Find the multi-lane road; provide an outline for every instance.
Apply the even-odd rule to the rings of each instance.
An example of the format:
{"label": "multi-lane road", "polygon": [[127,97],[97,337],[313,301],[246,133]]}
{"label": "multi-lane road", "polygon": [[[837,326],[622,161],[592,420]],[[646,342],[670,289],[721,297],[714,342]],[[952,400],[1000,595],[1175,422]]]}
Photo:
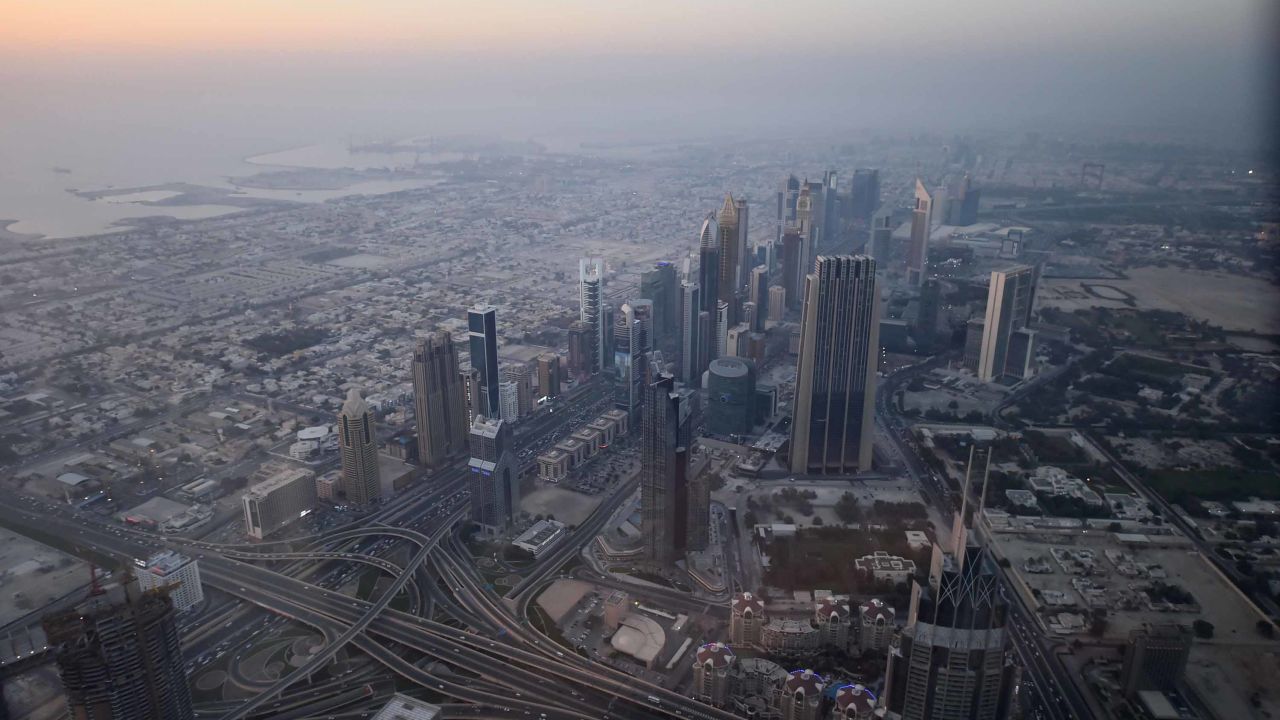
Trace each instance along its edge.
{"label": "multi-lane road", "polygon": [[[1007,627],[1013,648],[1021,663],[1038,699],[1033,706],[1051,720],[1087,719],[1093,716],[1088,704],[1053,651],[1053,644],[1044,634],[1032,610],[1014,588],[1003,568],[998,568],[1002,592],[1009,604],[1010,613]],[[949,488],[928,468],[915,447],[907,441],[908,424],[894,410],[892,394],[912,378],[929,371],[944,359],[936,359],[906,368],[880,380],[877,390],[877,422],[883,434],[892,444],[894,453],[903,461],[907,472],[920,487],[926,500],[945,516],[950,516],[954,511]]]}

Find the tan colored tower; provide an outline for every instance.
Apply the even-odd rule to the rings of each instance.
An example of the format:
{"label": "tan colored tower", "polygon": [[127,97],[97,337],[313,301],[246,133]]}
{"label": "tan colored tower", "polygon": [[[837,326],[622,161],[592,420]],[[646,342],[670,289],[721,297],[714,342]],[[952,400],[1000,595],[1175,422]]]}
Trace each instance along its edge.
{"label": "tan colored tower", "polygon": [[871,470],[874,429],[875,382],[878,359],[879,296],[875,278],[875,261],[863,255],[822,256],[816,259],[813,273],[806,277],[790,453],[790,470],[796,474],[845,475]]}
{"label": "tan colored tower", "polygon": [[934,199],[921,180],[917,178],[915,188],[915,204],[912,221],[906,268],[908,285],[921,286],[927,273],[928,251],[932,224]]}
{"label": "tan colored tower", "polygon": [[416,344],[412,366],[415,410],[418,429],[419,463],[434,469],[467,451],[467,433],[470,419],[467,415],[462,379],[459,371],[458,354],[448,331],[434,333]]}
{"label": "tan colored tower", "polygon": [[349,503],[362,506],[377,502],[381,495],[380,476],[378,462],[377,441],[372,412],[367,403],[362,399],[358,390],[351,388],[338,418],[341,459],[342,488]]}

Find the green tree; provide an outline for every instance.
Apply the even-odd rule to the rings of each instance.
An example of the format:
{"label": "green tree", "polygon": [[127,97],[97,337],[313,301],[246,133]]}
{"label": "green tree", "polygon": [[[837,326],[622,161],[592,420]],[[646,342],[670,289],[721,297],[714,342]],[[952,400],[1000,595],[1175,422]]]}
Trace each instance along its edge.
{"label": "green tree", "polygon": [[855,496],[850,492],[844,492],[834,506],[834,510],[841,523],[850,524],[858,521],[860,517],[860,511]]}

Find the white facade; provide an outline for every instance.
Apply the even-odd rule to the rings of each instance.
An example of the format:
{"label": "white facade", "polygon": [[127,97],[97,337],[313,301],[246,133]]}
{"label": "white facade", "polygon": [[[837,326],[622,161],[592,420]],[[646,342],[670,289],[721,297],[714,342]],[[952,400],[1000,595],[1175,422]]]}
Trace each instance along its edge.
{"label": "white facade", "polygon": [[300,518],[313,507],[317,498],[313,472],[298,468],[291,468],[281,471],[269,479],[250,488],[242,497],[246,534],[259,540]]}
{"label": "white facade", "polygon": [[181,613],[200,603],[204,598],[197,561],[172,551],[166,551],[154,555],[145,562],[135,561],[138,566],[135,571],[139,585],[144,591],[160,588],[170,588],[170,597],[177,613]]}
{"label": "white facade", "polygon": [[519,419],[519,387],[517,383],[508,381],[500,383],[499,387],[500,399],[500,412],[502,420],[509,423],[513,423]]}

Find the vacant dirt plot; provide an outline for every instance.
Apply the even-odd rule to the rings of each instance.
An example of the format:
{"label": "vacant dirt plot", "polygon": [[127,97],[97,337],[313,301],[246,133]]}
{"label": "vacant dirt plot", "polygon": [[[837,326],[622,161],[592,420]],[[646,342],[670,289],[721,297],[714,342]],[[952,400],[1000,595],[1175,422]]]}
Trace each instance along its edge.
{"label": "vacant dirt plot", "polygon": [[591,496],[557,487],[542,487],[521,498],[521,509],[533,515],[554,515],[557,520],[570,525],[580,524],[589,516],[602,499],[598,496]]}
{"label": "vacant dirt plot", "polygon": [[[1129,279],[1107,280],[1104,284],[1135,296],[1138,309],[1157,309],[1173,311],[1231,330],[1249,330],[1269,334],[1280,333],[1280,311],[1267,299],[1274,296],[1276,288],[1266,281],[1224,274],[1171,268],[1145,267],[1128,271]],[[1040,303],[1045,306],[1061,308],[1068,311],[1089,307],[1128,307],[1123,300],[1106,299],[1084,291],[1080,279],[1048,279],[1043,282]]]}

